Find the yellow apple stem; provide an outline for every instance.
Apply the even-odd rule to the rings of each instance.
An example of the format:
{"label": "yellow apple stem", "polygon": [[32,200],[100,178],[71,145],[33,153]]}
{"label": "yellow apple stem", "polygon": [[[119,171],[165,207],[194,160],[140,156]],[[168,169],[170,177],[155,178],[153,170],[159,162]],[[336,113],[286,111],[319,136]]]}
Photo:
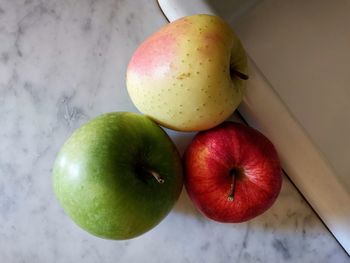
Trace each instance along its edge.
{"label": "yellow apple stem", "polygon": [[244,80],[248,80],[249,78],[249,76],[241,72],[234,69],[235,68],[230,68],[230,73],[231,77],[236,76],[241,79]]}
{"label": "yellow apple stem", "polygon": [[228,199],[229,201],[233,201],[234,199],[235,190],[236,186],[236,177],[237,173],[236,169],[231,169],[230,171],[230,175],[232,178],[231,186],[230,191],[230,195],[229,193]]}
{"label": "yellow apple stem", "polygon": [[163,184],[165,180],[156,172],[151,170],[148,170],[149,173],[156,179],[158,183]]}

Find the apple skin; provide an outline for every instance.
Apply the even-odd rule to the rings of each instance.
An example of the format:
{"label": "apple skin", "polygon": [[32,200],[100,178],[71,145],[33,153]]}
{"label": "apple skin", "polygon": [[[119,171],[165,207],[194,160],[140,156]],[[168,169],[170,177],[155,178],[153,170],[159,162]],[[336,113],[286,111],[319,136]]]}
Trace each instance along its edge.
{"label": "apple skin", "polygon": [[[128,239],[141,235],[155,226],[169,213],[179,196],[182,189],[183,182],[181,158],[175,146],[165,132],[155,123],[147,117],[138,114],[123,112],[115,112],[102,115],[90,121],[74,132],[61,149],[54,164],[53,175],[53,184],[56,195],[65,212],[81,227],[92,234],[109,239]],[[144,169],[144,167],[157,173],[163,178],[164,182],[160,183]]]}
{"label": "apple skin", "polygon": [[[247,221],[261,214],[271,207],[280,192],[282,182],[280,162],[276,151],[272,143],[262,134],[254,129],[238,123],[225,122],[220,125],[209,130],[198,133],[188,147],[184,155],[185,185],[188,193],[195,206],[207,217],[216,221],[228,223],[235,223]],[[233,198],[229,198],[234,185],[234,191]],[[234,177],[231,172],[235,172]]]}
{"label": "apple skin", "polygon": [[127,89],[132,101],[141,112],[149,116],[161,125],[171,129],[183,131],[198,131],[208,129],[219,124],[229,117],[238,106],[242,99],[245,89],[245,81],[232,72],[237,71],[247,75],[247,57],[240,41],[227,23],[217,16],[209,15],[194,15],[182,18],[166,25],[152,35],[141,44],[132,56],[127,69]]}

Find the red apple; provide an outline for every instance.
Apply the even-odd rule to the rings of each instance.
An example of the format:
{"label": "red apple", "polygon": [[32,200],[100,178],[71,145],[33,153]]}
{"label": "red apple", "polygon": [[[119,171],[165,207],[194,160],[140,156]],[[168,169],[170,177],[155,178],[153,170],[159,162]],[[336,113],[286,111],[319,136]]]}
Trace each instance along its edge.
{"label": "red apple", "polygon": [[231,122],[225,122],[220,125],[209,130],[200,132],[196,135],[184,154],[185,178],[185,185],[188,193],[195,206],[207,217],[220,222],[241,222],[249,220],[261,214],[271,207],[280,192],[282,182],[280,162],[276,151],[272,143],[262,134],[256,130],[242,124]]}

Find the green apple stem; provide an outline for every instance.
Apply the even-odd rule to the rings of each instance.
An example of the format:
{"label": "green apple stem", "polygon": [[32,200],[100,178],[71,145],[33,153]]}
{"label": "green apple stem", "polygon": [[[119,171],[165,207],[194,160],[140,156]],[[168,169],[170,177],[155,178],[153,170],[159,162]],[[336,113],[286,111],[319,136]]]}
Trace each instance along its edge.
{"label": "green apple stem", "polygon": [[238,71],[232,67],[230,67],[230,73],[231,77],[234,77],[235,76],[243,80],[248,80],[249,78],[249,76],[239,71]]}
{"label": "green apple stem", "polygon": [[150,170],[147,171],[156,179],[158,183],[163,184],[164,182],[164,180],[157,172]]}
{"label": "green apple stem", "polygon": [[236,186],[236,182],[237,170],[235,169],[231,169],[230,171],[230,175],[232,179],[230,191],[230,193],[228,197],[229,202],[230,201],[233,201],[234,199],[235,190]]}

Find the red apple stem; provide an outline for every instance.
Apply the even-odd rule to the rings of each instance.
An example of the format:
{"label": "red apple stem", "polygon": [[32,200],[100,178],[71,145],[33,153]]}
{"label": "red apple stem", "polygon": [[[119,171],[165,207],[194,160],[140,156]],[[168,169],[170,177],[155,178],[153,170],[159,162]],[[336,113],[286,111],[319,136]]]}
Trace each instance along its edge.
{"label": "red apple stem", "polygon": [[231,77],[235,76],[243,80],[248,80],[249,78],[249,76],[241,72],[234,69],[235,68],[230,68],[230,73]]}
{"label": "red apple stem", "polygon": [[150,170],[147,171],[156,179],[158,183],[163,184],[165,181],[157,172]]}
{"label": "red apple stem", "polygon": [[236,177],[237,173],[235,169],[232,169],[230,172],[230,176],[232,177],[232,181],[231,184],[230,193],[228,197],[229,202],[230,201],[233,201],[234,199],[235,190],[236,186]]}

